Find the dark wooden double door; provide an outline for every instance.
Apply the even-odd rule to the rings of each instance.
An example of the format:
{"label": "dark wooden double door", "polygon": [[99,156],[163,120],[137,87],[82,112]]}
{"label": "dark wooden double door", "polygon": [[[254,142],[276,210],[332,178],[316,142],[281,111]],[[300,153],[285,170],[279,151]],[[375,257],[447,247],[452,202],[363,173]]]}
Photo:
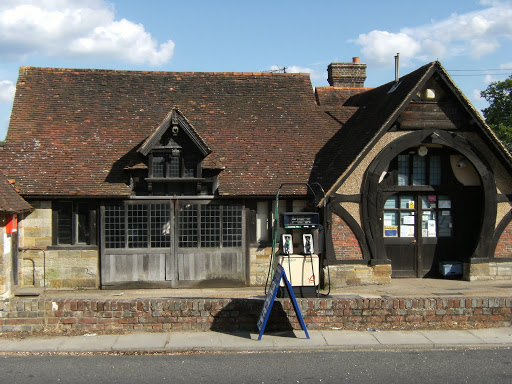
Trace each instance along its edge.
{"label": "dark wooden double door", "polygon": [[455,231],[454,207],[451,195],[432,193],[410,193],[406,192],[389,195],[385,200],[383,212],[383,228],[384,244],[387,257],[391,260],[393,277],[436,277],[439,272],[439,261],[458,259]]}
{"label": "dark wooden double door", "polygon": [[194,200],[166,200],[146,201],[138,200],[102,206],[101,219],[102,236],[101,247],[101,270],[102,286],[151,287],[172,287],[214,284],[218,286],[242,285],[246,282],[245,231],[245,218],[243,206],[239,204]]}

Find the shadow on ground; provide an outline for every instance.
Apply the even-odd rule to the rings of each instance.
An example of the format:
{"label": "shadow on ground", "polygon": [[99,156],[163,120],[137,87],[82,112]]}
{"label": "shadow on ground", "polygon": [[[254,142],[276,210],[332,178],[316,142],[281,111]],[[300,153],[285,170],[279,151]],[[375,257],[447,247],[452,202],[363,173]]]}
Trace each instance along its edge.
{"label": "shadow on ground", "polygon": [[[215,315],[211,327],[212,331],[229,334],[235,334],[242,337],[251,338],[251,333],[260,333],[257,325],[264,303],[263,299],[234,299]],[[277,332],[292,336],[294,337],[293,331],[293,327],[289,320],[288,315],[283,308],[281,302],[275,301],[265,328],[265,333],[272,333]]]}

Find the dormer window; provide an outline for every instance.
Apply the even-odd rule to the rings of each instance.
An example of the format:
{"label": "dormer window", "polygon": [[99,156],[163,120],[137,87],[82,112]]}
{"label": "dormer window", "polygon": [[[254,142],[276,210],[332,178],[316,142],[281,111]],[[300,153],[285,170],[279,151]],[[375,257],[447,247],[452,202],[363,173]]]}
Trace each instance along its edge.
{"label": "dormer window", "polygon": [[182,150],[174,150],[167,152],[155,151],[151,156],[151,178],[193,178],[198,177],[198,158],[195,154],[181,151]]}
{"label": "dormer window", "polygon": [[[177,108],[173,108],[162,122],[156,129],[145,141],[137,151],[147,159],[143,163],[147,164],[146,175],[134,182],[133,192],[137,194],[164,196],[207,195],[214,195],[217,179],[217,174],[212,174],[211,170],[205,174],[202,169],[202,160],[211,153],[211,151],[193,126]],[[142,189],[141,183],[145,184]]]}

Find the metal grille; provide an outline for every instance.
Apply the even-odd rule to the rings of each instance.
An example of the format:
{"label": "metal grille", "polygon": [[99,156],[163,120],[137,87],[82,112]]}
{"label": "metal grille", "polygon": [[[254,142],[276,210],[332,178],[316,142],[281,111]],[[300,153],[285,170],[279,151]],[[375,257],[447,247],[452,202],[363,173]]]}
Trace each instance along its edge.
{"label": "metal grille", "polygon": [[119,206],[114,205],[110,206],[105,206],[105,218],[104,222],[105,230],[105,248],[125,248],[125,233],[124,210],[124,206]]}
{"label": "metal grille", "polygon": [[150,208],[151,216],[150,225],[151,239],[151,248],[157,248],[170,247],[171,243],[171,231],[170,214],[169,205],[161,203],[159,204],[151,204]]}
{"label": "metal grille", "polygon": [[222,235],[222,243],[223,247],[238,247],[242,246],[242,206],[223,206]]}
{"label": "metal grille", "polygon": [[198,205],[186,205],[180,209],[178,217],[178,239],[180,247],[189,248],[198,246],[198,229],[197,225],[198,215]]}
{"label": "metal grille", "polygon": [[128,248],[144,248],[148,247],[148,220],[147,213],[148,209],[147,205],[139,204],[131,204],[127,206],[128,234]]}
{"label": "metal grille", "polygon": [[220,206],[216,205],[201,205],[201,247],[220,247]]}

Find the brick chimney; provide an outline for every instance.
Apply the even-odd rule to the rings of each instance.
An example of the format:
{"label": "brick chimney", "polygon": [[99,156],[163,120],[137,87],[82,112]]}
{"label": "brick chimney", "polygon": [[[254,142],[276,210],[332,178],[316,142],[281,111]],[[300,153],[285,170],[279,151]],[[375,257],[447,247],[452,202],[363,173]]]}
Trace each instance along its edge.
{"label": "brick chimney", "polygon": [[366,69],[367,65],[359,62],[359,57],[354,57],[352,63],[332,63],[328,65],[328,81],[330,86],[339,87],[363,88],[366,77]]}

